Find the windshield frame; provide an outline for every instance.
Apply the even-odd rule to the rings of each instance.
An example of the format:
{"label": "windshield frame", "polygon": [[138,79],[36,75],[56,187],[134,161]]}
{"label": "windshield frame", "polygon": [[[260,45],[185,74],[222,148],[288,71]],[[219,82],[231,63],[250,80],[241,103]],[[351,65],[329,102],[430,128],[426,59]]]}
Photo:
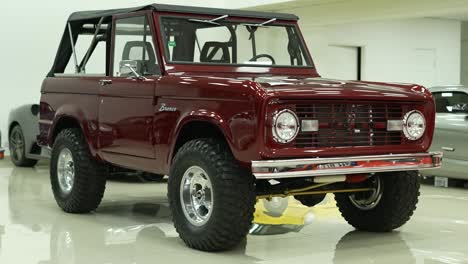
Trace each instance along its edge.
{"label": "windshield frame", "polygon": [[[298,25],[297,21],[281,20],[277,20],[265,26],[275,26],[292,27],[297,35],[304,60],[307,65],[284,65],[254,64],[232,63],[211,63],[197,62],[175,61],[169,60],[166,45],[164,45],[166,37],[163,28],[163,24],[162,20],[166,18],[191,19],[205,19],[209,20],[217,17],[216,16],[197,14],[162,13],[159,13],[157,17],[159,37],[161,45],[160,46],[164,64],[168,66],[175,66],[179,65],[192,66],[214,67],[239,68],[280,69],[315,70],[315,65],[309,50],[306,44],[301,31]],[[228,17],[220,21],[216,21],[219,23],[226,22],[239,23],[239,22],[248,24],[253,23],[263,23],[269,19],[258,18],[236,17]]]}

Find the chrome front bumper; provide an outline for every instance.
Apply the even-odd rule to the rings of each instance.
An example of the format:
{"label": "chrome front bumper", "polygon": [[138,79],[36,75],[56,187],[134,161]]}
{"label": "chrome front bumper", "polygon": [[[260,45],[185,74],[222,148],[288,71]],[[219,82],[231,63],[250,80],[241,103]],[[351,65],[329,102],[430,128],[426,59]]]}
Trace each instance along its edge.
{"label": "chrome front bumper", "polygon": [[405,171],[429,169],[440,168],[442,159],[442,152],[433,152],[431,153],[393,154],[386,155],[364,156],[357,156],[334,158],[322,158],[300,159],[253,161],[252,162],[252,172],[257,179],[272,179],[304,177],[330,176],[373,173],[397,171]]}

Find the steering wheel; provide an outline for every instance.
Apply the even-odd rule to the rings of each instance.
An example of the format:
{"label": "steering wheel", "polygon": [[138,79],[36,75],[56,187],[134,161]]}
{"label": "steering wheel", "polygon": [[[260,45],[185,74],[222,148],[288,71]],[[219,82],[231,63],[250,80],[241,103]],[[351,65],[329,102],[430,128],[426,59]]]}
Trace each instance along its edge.
{"label": "steering wheel", "polygon": [[248,61],[256,61],[260,58],[267,58],[271,60],[273,65],[277,64],[276,63],[275,60],[271,55],[265,54],[259,54],[255,56]]}

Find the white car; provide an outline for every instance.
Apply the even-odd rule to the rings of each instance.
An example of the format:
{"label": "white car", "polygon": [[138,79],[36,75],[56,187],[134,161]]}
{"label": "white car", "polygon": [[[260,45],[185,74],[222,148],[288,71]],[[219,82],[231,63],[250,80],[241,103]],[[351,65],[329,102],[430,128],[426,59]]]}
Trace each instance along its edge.
{"label": "white car", "polygon": [[451,86],[444,86],[434,87],[429,89],[434,96],[436,105],[436,117],[435,130],[433,142],[431,147],[431,151],[443,151],[444,155],[441,169],[426,171],[422,171],[422,176],[440,176],[450,178],[463,179],[468,180],[468,87],[460,85],[453,85]]}

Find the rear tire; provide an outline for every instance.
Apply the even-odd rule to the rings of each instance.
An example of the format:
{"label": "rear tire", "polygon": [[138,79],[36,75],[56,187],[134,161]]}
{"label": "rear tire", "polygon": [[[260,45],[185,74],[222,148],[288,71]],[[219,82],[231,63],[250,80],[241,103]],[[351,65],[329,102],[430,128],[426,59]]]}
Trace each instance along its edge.
{"label": "rear tire", "polygon": [[375,232],[388,232],[400,227],[408,221],[416,208],[418,200],[420,185],[418,179],[418,173],[414,171],[402,172],[380,173],[369,180],[376,184],[376,190],[380,188],[380,194],[372,192],[351,194],[335,194],[337,205],[342,215],[350,225],[360,230]]}
{"label": "rear tire", "polygon": [[88,145],[79,129],[72,128],[63,130],[58,134],[53,146],[50,164],[50,177],[53,193],[56,201],[60,208],[66,212],[71,213],[87,213],[97,208],[101,201],[104,193],[107,173],[104,165],[97,162],[92,156],[89,150]]}
{"label": "rear tire", "polygon": [[[252,223],[255,203],[254,179],[252,174],[247,170],[239,166],[224,142],[214,139],[196,139],[188,142],[182,146],[176,155],[169,175],[168,186],[168,196],[173,217],[174,225],[182,240],[191,248],[206,251],[218,251],[232,248],[239,244],[246,236]],[[203,204],[195,210],[192,208],[197,208],[197,204]]]}
{"label": "rear tire", "polygon": [[10,154],[11,160],[15,166],[20,167],[33,167],[37,164],[38,160],[30,159],[26,158],[26,147],[24,135],[20,125],[15,125],[12,129],[10,133],[9,140],[9,144]]}

